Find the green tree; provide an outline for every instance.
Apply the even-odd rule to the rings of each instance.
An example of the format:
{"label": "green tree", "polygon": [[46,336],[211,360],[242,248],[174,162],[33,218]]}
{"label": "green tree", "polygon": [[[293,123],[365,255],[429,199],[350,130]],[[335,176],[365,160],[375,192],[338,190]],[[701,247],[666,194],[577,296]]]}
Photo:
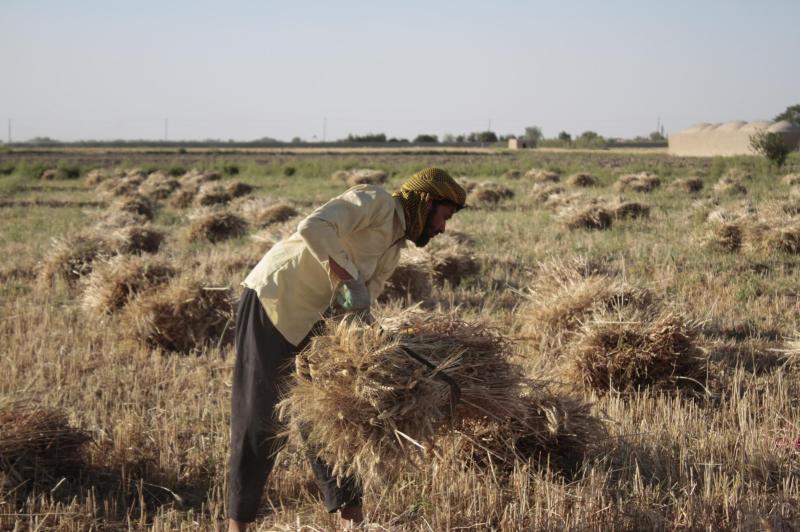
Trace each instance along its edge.
{"label": "green tree", "polygon": [[476,143],[493,143],[498,141],[497,135],[491,131],[484,131],[480,132],[475,132],[471,133],[467,138],[467,142]]}
{"label": "green tree", "polygon": [[524,137],[528,140],[532,142],[534,146],[537,144],[542,137],[542,131],[540,127],[536,126],[525,127],[525,132]]}
{"label": "green tree", "polygon": [[666,139],[662,133],[658,131],[653,131],[649,136],[650,141],[656,142],[660,142],[666,140]]}
{"label": "green tree", "polygon": [[785,111],[775,117],[774,121],[780,121],[785,120],[789,122],[798,127],[800,127],[800,104],[798,104],[787,107]]}
{"label": "green tree", "polygon": [[766,131],[762,129],[750,136],[750,145],[755,152],[763,156],[778,167],[782,167],[789,153],[790,149],[784,142],[782,138],[779,134]]}
{"label": "green tree", "polygon": [[561,131],[558,135],[558,140],[568,143],[572,141],[572,137],[569,133],[565,131]]}
{"label": "green tree", "polygon": [[413,142],[418,143],[438,143],[438,136],[430,134],[419,134],[414,140]]}

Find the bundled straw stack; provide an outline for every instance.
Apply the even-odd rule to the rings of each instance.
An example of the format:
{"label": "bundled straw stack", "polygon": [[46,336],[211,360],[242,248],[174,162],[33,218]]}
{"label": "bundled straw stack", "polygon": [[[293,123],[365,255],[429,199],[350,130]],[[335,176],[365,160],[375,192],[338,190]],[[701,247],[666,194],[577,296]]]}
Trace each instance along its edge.
{"label": "bundled straw stack", "polygon": [[91,436],[86,432],[72,427],[63,412],[16,402],[7,402],[0,405],[0,470],[11,478],[15,485],[19,485],[40,480],[52,482],[59,476],[77,476],[84,463],[85,447],[91,440]]}
{"label": "bundled straw stack", "polygon": [[[502,421],[524,417],[525,405],[521,393],[522,379],[519,370],[508,361],[508,340],[479,322],[467,323],[452,314],[427,315],[413,310],[391,317],[384,317],[371,327],[352,321],[328,322],[324,332],[313,338],[310,344],[297,358],[298,375],[280,406],[282,418],[290,421],[293,430],[310,429],[310,440],[337,475],[358,475],[367,483],[388,479],[401,472],[409,461],[418,458],[421,450],[429,449],[440,432],[458,420],[487,418]],[[460,389],[460,399],[453,410],[451,386],[446,379],[456,383]],[[429,361],[436,369],[431,369],[408,354],[407,349]]]}
{"label": "bundled straw stack", "polygon": [[618,180],[615,184],[615,188],[619,191],[643,192],[645,193],[650,192],[657,188],[661,185],[661,181],[656,175],[646,172],[642,172],[637,174],[631,174],[620,176]]}

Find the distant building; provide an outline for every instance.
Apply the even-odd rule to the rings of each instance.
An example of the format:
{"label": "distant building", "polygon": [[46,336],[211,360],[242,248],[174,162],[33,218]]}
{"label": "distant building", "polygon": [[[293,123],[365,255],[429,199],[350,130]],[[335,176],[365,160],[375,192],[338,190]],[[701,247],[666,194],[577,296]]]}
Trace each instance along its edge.
{"label": "distant building", "polygon": [[508,138],[508,149],[516,149],[535,148],[535,142],[529,139],[523,138]]}
{"label": "distant building", "polygon": [[787,146],[794,150],[800,149],[800,128],[786,121],[775,122],[761,121],[750,122],[734,121],[720,124],[710,124],[706,123],[698,124],[680,132],[669,136],[668,143],[668,150],[669,154],[681,156],[719,156],[746,155],[754,153],[750,145],[750,137],[759,130],[780,134]]}

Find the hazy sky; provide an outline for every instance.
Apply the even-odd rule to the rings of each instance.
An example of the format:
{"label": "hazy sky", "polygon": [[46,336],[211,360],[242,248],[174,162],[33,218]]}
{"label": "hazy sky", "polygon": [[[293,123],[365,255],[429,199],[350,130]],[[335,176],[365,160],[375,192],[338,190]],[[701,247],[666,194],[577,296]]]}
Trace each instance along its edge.
{"label": "hazy sky", "polygon": [[458,133],[492,129],[499,133],[521,133],[526,125],[539,125],[549,138],[562,130],[575,134],[591,129],[607,136],[643,136],[654,130],[659,116],[670,133],[698,122],[770,119],[791,104],[800,103],[800,1],[796,0],[515,2],[510,0],[445,2],[427,1],[308,2],[304,1],[74,1],[0,0],[0,117],[4,141],[6,121],[11,118],[14,141],[42,135],[60,139],[164,138],[164,118],[169,118],[169,139],[321,138],[326,116],[328,141],[351,133],[384,132],[390,136],[412,137],[418,133]]}

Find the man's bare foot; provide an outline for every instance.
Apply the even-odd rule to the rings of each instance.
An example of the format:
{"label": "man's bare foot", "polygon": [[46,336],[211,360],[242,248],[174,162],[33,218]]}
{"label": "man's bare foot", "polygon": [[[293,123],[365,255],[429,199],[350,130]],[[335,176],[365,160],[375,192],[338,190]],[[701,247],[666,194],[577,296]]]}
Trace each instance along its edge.
{"label": "man's bare foot", "polygon": [[346,506],[340,510],[340,518],[342,527],[346,530],[357,526],[363,522],[363,510],[362,506]]}
{"label": "man's bare foot", "polygon": [[228,532],[243,532],[247,529],[248,523],[244,522],[239,522],[229,518]]}

